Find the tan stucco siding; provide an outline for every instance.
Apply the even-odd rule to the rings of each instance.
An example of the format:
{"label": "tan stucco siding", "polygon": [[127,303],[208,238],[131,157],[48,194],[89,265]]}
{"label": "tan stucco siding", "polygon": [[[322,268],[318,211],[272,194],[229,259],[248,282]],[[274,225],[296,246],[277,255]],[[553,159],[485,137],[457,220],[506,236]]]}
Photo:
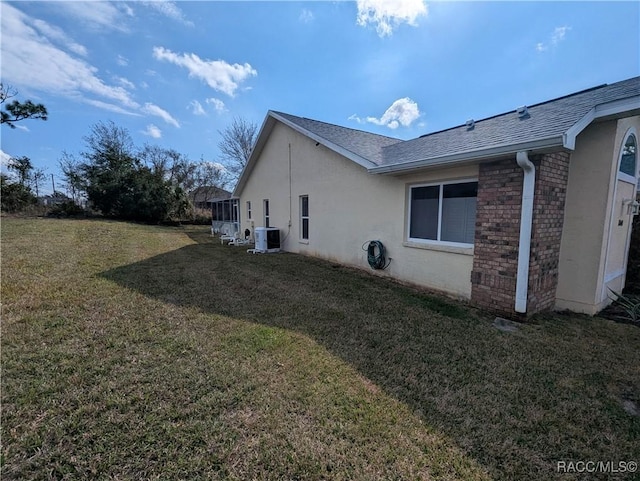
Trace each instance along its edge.
{"label": "tan stucco siding", "polygon": [[618,159],[623,138],[629,127],[634,126],[640,129],[640,117],[600,122],[591,125],[577,137],[576,148],[571,157],[560,258],[556,308],[594,314],[606,306],[609,301],[604,288],[605,264]]}
{"label": "tan stucco siding", "polygon": [[[240,193],[240,204],[242,215],[242,229],[263,226],[263,199],[270,199],[270,224],[281,229],[282,247],[286,251],[311,255],[370,270],[362,246],[369,240],[381,240],[385,246],[391,262],[387,269],[376,273],[449,293],[469,299],[471,288],[470,277],[473,261],[472,251],[468,248],[464,253],[406,246],[407,192],[409,184],[478,177],[477,166],[469,166],[427,174],[397,177],[368,174],[367,169],[279,123],[274,128],[244,187]],[[309,242],[300,240],[300,195],[309,195]],[[251,201],[253,226],[246,216],[246,201]]]}

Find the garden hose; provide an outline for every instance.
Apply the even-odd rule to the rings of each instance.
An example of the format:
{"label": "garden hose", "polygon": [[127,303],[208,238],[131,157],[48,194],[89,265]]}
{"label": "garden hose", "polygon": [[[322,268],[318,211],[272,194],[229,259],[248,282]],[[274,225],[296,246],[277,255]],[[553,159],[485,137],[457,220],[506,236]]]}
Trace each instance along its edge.
{"label": "garden hose", "polygon": [[367,251],[367,260],[372,269],[378,270],[382,269],[386,269],[390,263],[390,258],[388,264],[385,257],[386,251],[384,246],[381,241],[377,240],[372,240],[364,243],[362,247],[363,250]]}

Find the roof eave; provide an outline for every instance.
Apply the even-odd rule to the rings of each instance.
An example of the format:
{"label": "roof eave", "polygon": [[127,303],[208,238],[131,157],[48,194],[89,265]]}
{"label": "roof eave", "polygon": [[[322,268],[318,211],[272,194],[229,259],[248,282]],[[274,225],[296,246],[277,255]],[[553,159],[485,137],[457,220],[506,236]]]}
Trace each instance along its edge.
{"label": "roof eave", "polygon": [[270,112],[271,116],[294,130],[324,146],[362,166],[363,167],[368,169],[377,164],[348,150],[316,134],[281,116],[274,112]]}
{"label": "roof eave", "polygon": [[563,147],[563,136],[556,136],[538,140],[516,144],[511,144],[477,150],[469,151],[426,159],[398,164],[387,165],[376,167],[369,169],[369,173],[387,175],[394,175],[407,173],[411,171],[445,167],[469,163],[478,163],[486,160],[513,155],[520,151],[530,151],[545,150],[551,148]]}
{"label": "roof eave", "polygon": [[640,96],[634,96],[598,105],[594,107],[571,127],[567,131],[563,136],[563,146],[568,149],[574,150],[577,136],[588,126],[594,121],[609,118],[619,117],[622,113],[629,116],[640,114]]}

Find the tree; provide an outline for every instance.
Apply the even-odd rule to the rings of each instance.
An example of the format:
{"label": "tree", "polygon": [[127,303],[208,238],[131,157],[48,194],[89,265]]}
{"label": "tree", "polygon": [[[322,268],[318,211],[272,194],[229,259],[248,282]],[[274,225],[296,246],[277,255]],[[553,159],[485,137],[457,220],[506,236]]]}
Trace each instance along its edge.
{"label": "tree", "polygon": [[10,158],[7,166],[9,170],[15,173],[18,181],[12,181],[7,175],[2,174],[0,178],[0,184],[1,190],[0,194],[1,206],[2,211],[12,212],[19,211],[23,209],[28,205],[37,203],[37,199],[33,194],[31,188],[31,184],[34,179],[38,180],[38,170],[35,177],[33,173],[34,169],[30,159],[25,156],[20,157]]}
{"label": "tree", "polygon": [[144,164],[151,169],[154,174],[180,187],[185,191],[190,190],[194,182],[193,178],[196,167],[187,157],[172,149],[168,149],[157,146],[146,144],[140,153],[140,157]]}
{"label": "tree", "polygon": [[218,144],[222,156],[221,160],[230,176],[230,181],[234,183],[237,181],[241,173],[248,161],[255,143],[257,135],[257,125],[242,118],[236,117],[231,124],[223,131],[219,131],[222,138]]}
{"label": "tree", "polygon": [[[11,129],[16,128],[15,123],[27,119],[41,119],[46,121],[48,117],[48,113],[46,107],[42,104],[36,104],[29,100],[22,102],[15,100],[5,106],[5,110],[0,111],[0,124],[7,124]],[[0,82],[0,104],[5,104],[5,102],[17,95],[17,91],[10,86],[6,86]]]}
{"label": "tree", "polygon": [[64,177],[65,182],[65,186],[73,201],[73,202],[77,203],[80,199],[83,192],[86,192],[86,184],[85,184],[81,169],[81,163],[72,155],[63,150],[62,157],[59,161],[59,165]]}
{"label": "tree", "polygon": [[31,181],[35,190],[35,194],[38,199],[39,196],[39,188],[43,183],[45,181],[46,177],[44,169],[39,168],[33,170],[31,177]]}
{"label": "tree", "polygon": [[68,183],[72,183],[85,191],[88,199],[94,207],[105,215],[124,219],[151,222],[165,221],[176,216],[182,216],[188,206],[188,202],[181,186],[171,180],[167,162],[173,158],[184,159],[181,155],[171,151],[170,155],[161,149],[149,148],[137,153],[128,131],[110,122],[94,124],[90,133],[85,139],[87,150],[81,154],[85,162],[76,165],[72,157],[63,158],[62,166]]}
{"label": "tree", "polygon": [[214,195],[218,189],[223,189],[226,183],[226,169],[220,163],[205,161],[202,158],[199,163],[195,165],[195,169],[193,177],[193,183],[191,191],[192,199],[192,203],[194,207],[198,207],[197,202],[197,197],[200,193],[205,200]]}
{"label": "tree", "polygon": [[25,156],[15,157],[10,158],[7,167],[9,170],[15,172],[18,179],[19,184],[24,187],[29,187],[33,168],[30,158]]}
{"label": "tree", "polygon": [[129,198],[132,194],[132,176],[140,165],[133,152],[133,143],[127,130],[116,126],[113,122],[105,123],[101,122],[92,126],[91,133],[84,138],[87,147],[87,151],[80,153],[85,160],[79,167],[86,184],[86,190],[87,196],[91,203],[105,215],[110,216],[123,216],[130,202]]}

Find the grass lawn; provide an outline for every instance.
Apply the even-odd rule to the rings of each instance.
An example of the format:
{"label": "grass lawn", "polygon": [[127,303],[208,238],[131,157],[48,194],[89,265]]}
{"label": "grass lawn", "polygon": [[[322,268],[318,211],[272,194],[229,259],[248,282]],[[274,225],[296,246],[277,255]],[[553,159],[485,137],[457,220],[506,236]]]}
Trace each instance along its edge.
{"label": "grass lawn", "polygon": [[315,259],[290,254],[248,255],[243,248],[223,246],[209,236],[207,227],[164,228],[94,220],[1,219],[2,310],[2,479],[287,479],[373,480],[377,479],[504,480],[638,479],[636,474],[564,474],[556,471],[558,461],[640,461],[640,417],[632,412],[640,403],[640,327],[582,316],[548,315],[507,334],[492,327],[493,318],[459,303],[439,299],[374,276]]}

